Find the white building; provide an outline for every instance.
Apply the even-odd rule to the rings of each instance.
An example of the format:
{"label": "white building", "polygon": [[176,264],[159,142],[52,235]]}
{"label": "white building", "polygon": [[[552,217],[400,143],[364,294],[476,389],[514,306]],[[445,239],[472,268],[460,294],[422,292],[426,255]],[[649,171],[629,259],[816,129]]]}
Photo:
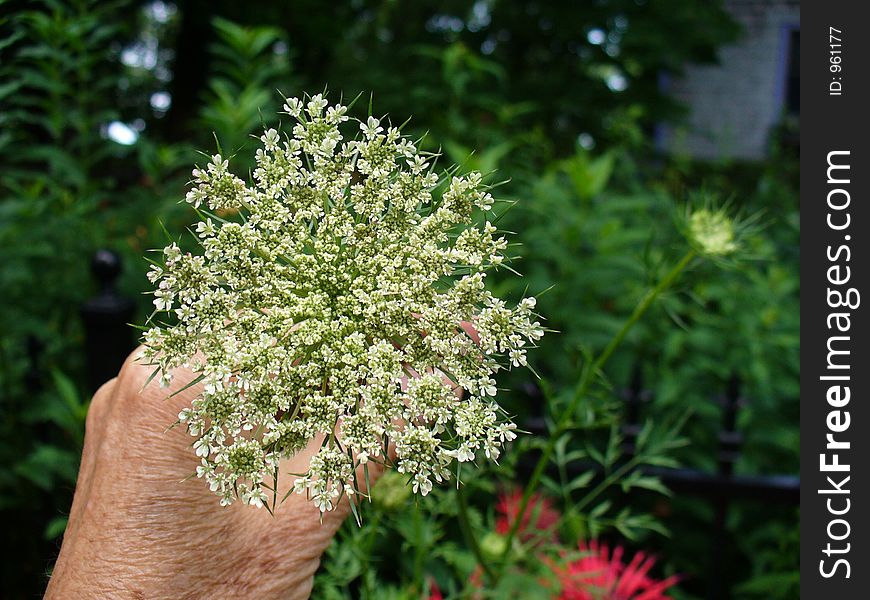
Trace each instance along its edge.
{"label": "white building", "polygon": [[662,126],[657,133],[657,141],[660,148],[671,153],[683,154],[702,159],[730,158],[743,159],[761,159],[767,154],[771,130],[787,115],[795,117],[799,114],[799,0],[725,0],[724,6],[744,30],[738,42],[719,49],[719,65],[689,65],[681,78],[663,78],[664,90],[690,110],[686,123],[678,126]]}

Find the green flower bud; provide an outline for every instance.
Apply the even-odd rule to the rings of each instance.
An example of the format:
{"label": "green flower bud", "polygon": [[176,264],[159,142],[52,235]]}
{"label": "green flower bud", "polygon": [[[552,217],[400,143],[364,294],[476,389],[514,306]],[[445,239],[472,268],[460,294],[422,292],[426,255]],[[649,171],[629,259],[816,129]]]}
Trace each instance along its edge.
{"label": "green flower bud", "polygon": [[411,490],[405,482],[405,477],[392,470],[385,472],[378,482],[373,488],[372,493],[372,500],[375,505],[383,510],[390,512],[399,510],[405,506],[411,494]]}
{"label": "green flower bud", "polygon": [[494,560],[502,557],[506,548],[507,540],[505,536],[494,532],[490,532],[483,537],[480,544],[481,551],[486,558]]}
{"label": "green flower bud", "polygon": [[690,240],[700,254],[710,256],[724,256],[735,252],[738,248],[735,238],[735,230],[734,223],[723,210],[714,211],[707,209],[701,209],[694,212],[689,216],[688,225]]}

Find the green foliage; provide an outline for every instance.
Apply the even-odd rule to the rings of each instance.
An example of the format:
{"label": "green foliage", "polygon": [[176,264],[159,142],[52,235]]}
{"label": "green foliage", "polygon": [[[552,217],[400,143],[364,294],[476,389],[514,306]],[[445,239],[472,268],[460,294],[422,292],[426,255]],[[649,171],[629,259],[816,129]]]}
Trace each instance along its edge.
{"label": "green foliage", "polygon": [[[644,490],[667,496],[671,493],[656,476],[643,475],[642,467],[676,466],[672,450],[685,446],[688,440],[680,437],[682,422],[656,427],[648,420],[637,436],[633,453],[628,455],[622,450],[624,438],[615,425],[610,428],[604,444],[596,443],[595,432],[585,428],[559,438],[553,461],[559,474],[559,479],[544,477],[542,487],[553,497],[561,497],[568,538],[575,542],[588,539],[597,539],[603,534],[614,531],[627,540],[637,540],[654,531],[666,536],[669,532],[653,515],[637,511],[629,499]],[[566,477],[569,466],[581,460],[587,469],[570,480]],[[575,450],[569,450],[569,445],[578,438],[587,440]],[[599,423],[607,418],[598,418]]]}
{"label": "green foliage", "polygon": [[[6,484],[25,480],[44,491],[48,492],[62,485],[71,485],[75,483],[79,458],[83,442],[83,428],[89,402],[81,398],[73,382],[59,371],[53,370],[51,374],[54,386],[45,393],[36,394],[29,405],[15,416],[20,424],[27,426],[50,424],[57,428],[57,432],[67,443],[62,446],[45,442],[34,445],[27,455],[4,463],[1,479]],[[19,499],[4,486],[0,502],[5,506],[15,505]]]}
{"label": "green foliage", "polygon": [[[49,566],[56,539],[63,531],[80,457],[87,404],[83,391],[82,331],[78,313],[80,303],[92,292],[87,264],[97,247],[113,247],[129,257],[142,255],[141,244],[150,234],[141,226],[158,207],[159,191],[147,180],[165,182],[172,151],[143,143],[131,149],[106,138],[106,126],[120,117],[116,99],[122,93],[124,68],[118,60],[117,46],[127,37],[132,22],[124,16],[129,3],[82,0],[68,2],[48,0],[2,17],[0,51],[0,125],[0,286],[5,294],[0,309],[4,330],[0,343],[0,388],[2,392],[0,504],[4,519],[20,523],[11,536],[22,562],[3,566],[3,578],[13,590],[41,584],[39,574]],[[142,282],[134,277],[131,289],[141,290]]]}
{"label": "green foliage", "polygon": [[[291,76],[286,37],[281,30],[273,27],[260,27],[246,28],[220,18],[215,18],[213,24],[219,40],[211,46],[213,76],[209,79],[206,97],[201,113],[202,128],[214,133],[218,146],[227,155],[233,155],[243,147],[255,131],[274,121],[282,101],[276,91],[279,87],[286,96],[296,91]],[[251,167],[252,163],[243,166]]]}
{"label": "green foliage", "polygon": [[[85,257],[92,243],[105,239],[96,213],[108,186],[99,166],[122,154],[99,136],[101,124],[115,115],[103,98],[117,86],[116,66],[108,58],[110,45],[120,34],[115,4],[46,2],[31,9],[3,16],[3,39],[0,43],[0,118],[2,125],[0,172],[0,287],[5,291],[0,310],[4,328],[0,349],[0,388],[2,392],[0,499],[4,519],[30,526],[33,530],[14,527],[10,537],[23,563],[3,567],[3,579],[13,587],[24,577],[33,577],[45,566],[43,534],[52,538],[59,533],[59,525],[42,522],[67,510],[78,464],[86,405],[78,398],[77,386],[55,369],[46,377],[37,370],[53,367],[74,372],[81,363],[79,357],[65,353],[80,337],[76,306],[86,288],[80,283],[87,278]],[[40,349],[40,364],[31,364]],[[24,511],[40,517],[21,518]]]}
{"label": "green foliage", "polygon": [[[750,533],[740,538],[739,542],[747,556],[751,557],[751,577],[736,588],[736,593],[747,598],[764,598],[785,599],[799,597],[800,574],[794,557],[799,554],[800,546],[799,530],[787,521],[774,520],[763,523],[754,522],[752,516],[740,514],[736,526]],[[790,516],[797,522],[798,517],[796,508]]]}
{"label": "green foliage", "polygon": [[[108,16],[114,8],[110,5],[70,7],[50,2],[44,12],[35,10],[13,15],[14,34],[5,40],[2,64],[4,85],[3,102],[4,157],[0,180],[3,218],[0,227],[0,283],[9,299],[2,307],[4,323],[18,323],[44,334],[70,335],[68,323],[73,323],[69,290],[81,289],[75,284],[83,278],[83,267],[77,259],[100,229],[90,226],[97,207],[104,198],[106,183],[97,166],[119,152],[100,138],[100,125],[115,116],[103,99],[117,84],[116,74],[109,72],[108,46],[119,31]],[[31,274],[41,273],[58,284],[46,287],[38,294],[33,294]]]}
{"label": "green foliage", "polygon": [[[718,268],[711,265],[695,268],[680,287],[665,296],[655,318],[646,319],[630,336],[627,351],[616,357],[609,374],[616,385],[626,387],[637,366],[644,365],[643,376],[661,409],[694,410],[693,422],[706,421],[709,438],[719,425],[719,409],[711,400],[714,393],[724,390],[732,375],[740,378],[744,394],[752,400],[739,423],[747,432],[746,472],[769,472],[775,466],[786,471],[796,469],[797,443],[794,421],[772,418],[771,406],[797,408],[798,329],[796,256],[789,250],[797,245],[797,232],[792,223],[793,207],[774,218],[764,217],[767,226],[745,237],[743,254],[749,258],[740,265],[714,274]],[[545,337],[533,361],[536,370],[559,387],[577,378],[583,352],[602,348],[643,293],[648,282],[655,281],[681,241],[673,218],[684,202],[654,180],[645,182],[624,157],[616,179],[629,184],[609,185],[606,192],[584,197],[586,182],[593,180],[600,168],[586,157],[559,162],[516,196],[525,198],[499,224],[520,234],[524,282],[506,282],[518,292],[552,288],[538,300],[541,311],[560,335]],[[738,201],[747,215],[772,204],[768,190],[762,198],[758,191],[775,189],[780,198],[794,193],[788,183],[764,174],[756,188]],[[700,450],[689,462],[701,465],[708,449]]]}
{"label": "green foliage", "polygon": [[[0,314],[5,328],[0,340],[0,507],[18,558],[4,564],[2,575],[11,599],[38,594],[63,530],[78,465],[86,407],[79,305],[92,291],[86,266],[95,248],[109,246],[126,257],[122,291],[146,305],[143,251],[164,244],[158,218],[175,235],[187,224],[179,202],[197,147],[235,153],[274,115],[283,94],[329,89],[348,98],[373,90],[378,105],[393,115],[414,114],[407,127],[466,170],[481,169],[492,183],[512,178],[496,191],[517,203],[497,224],[518,234],[522,280],[491,281],[498,294],[541,293],[538,307],[554,331],[531,357],[541,382],[509,373],[499,384],[511,388],[510,409],[520,420],[533,414],[554,421],[571,401],[586,364],[608,344],[638,303],[687,249],[675,220],[695,198],[721,197],[746,217],[764,209],[761,228],[744,237],[743,258],[730,267],[697,262],[651,307],[577,404],[568,429],[559,434],[541,486],[563,512],[557,528],[563,548],[549,550],[552,560],[567,560],[572,543],[596,535],[624,538],[660,551],[668,571],[689,574],[680,597],[702,595],[710,541],[700,534],[715,518],[709,505],[698,497],[672,496],[640,467],[676,463],[713,470],[722,408],[713,400],[736,375],[746,400],[738,425],[746,440],[736,470],[746,474],[789,473],[798,470],[798,223],[795,157],[777,148],[767,165],[701,164],[681,156],[650,167],[649,128],[681,111],[657,86],[660,72],[678,72],[689,62],[715,60],[715,49],[739,33],[717,1],[604,2],[337,2],[329,12],[318,2],[302,0],[290,12],[280,3],[212,2],[193,18],[185,3],[158,19],[151,3],[132,0],[45,0],[31,3],[3,2],[0,18]],[[481,578],[473,545],[497,567],[503,536],[495,533],[495,499],[502,488],[528,477],[527,463],[548,441],[526,435],[496,468],[467,481],[467,532],[460,525],[455,488],[441,488],[419,503],[388,493],[388,480],[379,484],[362,529],[349,521],[330,549],[316,580],[315,598],[420,598],[435,580],[446,597],[459,597]],[[794,510],[737,503],[726,524],[736,548],[727,583],[743,597],[792,597],[797,583],[797,530]],[[488,597],[550,597],[551,571],[527,543],[512,543],[504,559],[510,565]],[[645,427],[634,458],[623,452],[621,391],[638,375],[652,400],[640,409]],[[108,137],[107,126],[114,121],[135,125],[139,140],[126,147]],[[156,67],[124,60],[123,52],[156,44]],[[170,93],[171,107],[158,110],[149,101],[153,92]],[[529,383],[544,390],[529,396]]]}
{"label": "green foliage", "polygon": [[[713,61],[716,46],[734,39],[739,31],[717,2],[613,0],[602,4],[569,1],[541,2],[522,0],[508,3],[459,1],[399,3],[389,0],[369,0],[355,5],[356,10],[336,10],[330,23],[306,22],[306,30],[278,12],[267,16],[285,21],[296,40],[322,35],[331,41],[327,47],[309,45],[299,54],[302,62],[309,58],[318,65],[305,83],[314,88],[339,84],[348,93],[376,89],[378,103],[394,114],[403,114],[411,104],[417,116],[427,115],[421,129],[429,129],[439,142],[449,137],[481,150],[503,139],[527,138],[550,154],[555,147],[560,154],[572,147],[579,132],[586,132],[601,145],[622,144],[645,145],[642,129],[678,113],[677,106],[659,91],[658,79],[661,72],[679,72],[687,61]],[[316,1],[297,4],[299,12],[320,12]],[[533,148],[524,148],[518,164],[534,158]],[[237,19],[247,18],[239,11],[234,11]]]}

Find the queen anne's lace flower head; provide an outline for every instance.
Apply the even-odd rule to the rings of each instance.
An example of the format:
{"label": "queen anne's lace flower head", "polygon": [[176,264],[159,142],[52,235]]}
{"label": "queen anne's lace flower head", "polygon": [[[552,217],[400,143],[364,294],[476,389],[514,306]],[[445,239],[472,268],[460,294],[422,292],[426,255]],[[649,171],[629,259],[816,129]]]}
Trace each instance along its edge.
{"label": "queen anne's lace flower head", "polygon": [[[206,168],[195,168],[188,200],[202,217],[195,229],[202,255],[184,253],[175,243],[163,249],[164,261],[150,272],[157,312],[175,316],[173,322],[158,322],[145,333],[143,358],[157,366],[163,384],[168,386],[174,369],[183,365],[198,374],[204,389],[178,417],[196,439],[192,447],[202,462],[197,472],[226,505],[237,499],[260,507],[265,504],[280,470],[280,462],[320,438],[324,440],[305,473],[296,475],[295,491],[308,494],[321,511],[332,510],[343,496],[361,492],[357,476],[371,460],[394,466],[422,496],[450,475],[450,465],[483,457],[496,460],[505,442],[515,439],[515,425],[505,419],[496,402],[494,374],[502,367],[526,365],[526,350],[544,334],[530,297],[513,308],[485,289],[486,271],[502,264],[507,243],[492,224],[471,225],[474,210],[489,214],[494,202],[477,174],[439,177],[434,171],[432,155],[423,153],[397,129],[372,116],[360,124],[355,139],[346,139],[347,109],[317,95],[306,100],[288,99],[283,109],[296,122],[289,137],[269,128],[261,137],[251,186],[230,172],[228,161],[216,154]],[[395,447],[394,459],[386,451],[391,443]]]}
{"label": "queen anne's lace flower head", "polygon": [[724,210],[713,210],[705,208],[694,211],[690,214],[688,222],[689,240],[701,255],[716,257],[731,254],[738,250],[739,246],[736,240],[735,225],[733,221]]}

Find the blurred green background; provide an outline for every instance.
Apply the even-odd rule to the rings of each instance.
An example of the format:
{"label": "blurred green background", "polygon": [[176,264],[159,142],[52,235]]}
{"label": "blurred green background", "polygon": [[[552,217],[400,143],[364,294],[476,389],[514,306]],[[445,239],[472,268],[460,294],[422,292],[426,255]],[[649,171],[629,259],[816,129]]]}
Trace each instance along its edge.
{"label": "blurred green background", "polygon": [[[550,288],[538,305],[556,334],[547,336],[530,361],[556,391],[576,380],[582,353],[602,348],[681,241],[671,216],[687,203],[713,196],[748,215],[762,211],[763,227],[746,238],[748,258],[712,277],[693,271],[630,336],[626,348],[607,368],[614,389],[627,387],[639,372],[652,401],[643,414],[692,413],[684,432],[692,442],[678,456],[686,466],[714,471],[722,407],[711,400],[738,377],[746,402],[736,424],[744,439],[736,471],[746,475],[798,473],[798,228],[796,112],[788,93],[777,87],[777,118],[760,153],[742,157],[736,152],[696,152],[674,135],[692,122],[693,99],[669,84],[700,64],[713,69],[728,47],[751,42],[750,33],[721,3],[706,0],[454,1],[341,0],[280,2],[47,0],[0,2],[0,286],[0,528],[9,553],[2,565],[3,597],[24,599],[41,593],[59,546],[76,477],[89,391],[86,383],[80,304],[96,292],[88,264],[97,248],[111,248],[125,259],[120,291],[137,300],[137,323],[148,313],[145,250],[164,245],[159,221],[180,232],[192,217],[180,201],[198,150],[240,154],[236,170],[253,154],[251,134],[276,120],[282,96],[329,90],[331,100],[373,92],[375,111],[401,122],[414,115],[406,129],[465,168],[489,172],[500,196],[519,201],[498,225],[517,234],[523,279],[504,277],[495,284],[509,297]],[[738,597],[797,597],[797,507],[761,501],[734,502],[727,513],[727,586]],[[679,495],[655,509],[672,534],[643,539],[673,571],[687,574],[678,597],[704,597],[713,507],[703,498]],[[519,415],[543,413],[527,375],[502,382],[514,390],[507,402]],[[723,110],[753,112],[747,99],[722,93]],[[790,86],[788,65],[767,74]]]}

